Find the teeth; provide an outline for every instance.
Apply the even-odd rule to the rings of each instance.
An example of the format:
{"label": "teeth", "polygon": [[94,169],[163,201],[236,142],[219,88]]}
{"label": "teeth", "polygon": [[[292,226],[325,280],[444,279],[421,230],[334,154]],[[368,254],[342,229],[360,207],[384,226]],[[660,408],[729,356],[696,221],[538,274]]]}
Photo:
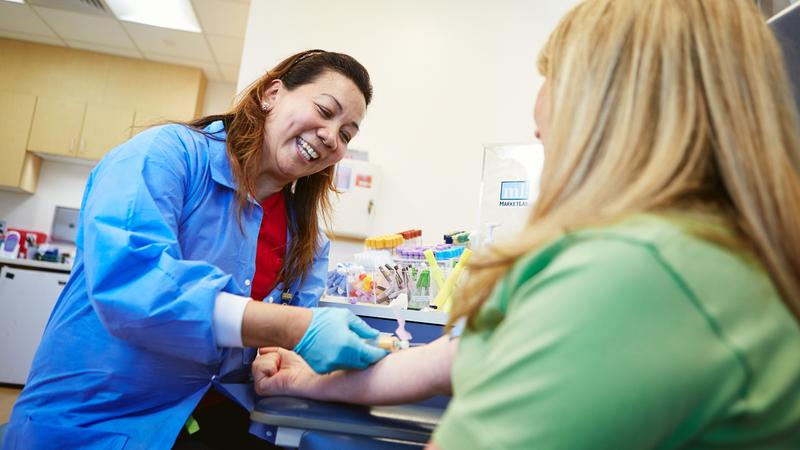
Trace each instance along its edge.
{"label": "teeth", "polygon": [[319,159],[319,154],[305,141],[301,138],[299,136],[297,140],[301,151],[302,149],[301,153],[304,158],[309,161]]}

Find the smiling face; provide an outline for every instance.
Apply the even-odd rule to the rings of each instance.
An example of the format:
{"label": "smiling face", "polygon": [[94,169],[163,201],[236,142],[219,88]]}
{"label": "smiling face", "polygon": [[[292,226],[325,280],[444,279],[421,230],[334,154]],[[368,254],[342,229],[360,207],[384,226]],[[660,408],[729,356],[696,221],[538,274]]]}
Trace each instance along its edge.
{"label": "smiling face", "polygon": [[326,70],[314,82],[302,85],[290,90],[278,79],[267,88],[265,98],[269,103],[270,110],[265,121],[264,175],[281,184],[285,184],[325,169],[341,160],[345,154],[349,141],[355,137],[366,112],[366,102],[364,96],[350,79],[336,72]]}

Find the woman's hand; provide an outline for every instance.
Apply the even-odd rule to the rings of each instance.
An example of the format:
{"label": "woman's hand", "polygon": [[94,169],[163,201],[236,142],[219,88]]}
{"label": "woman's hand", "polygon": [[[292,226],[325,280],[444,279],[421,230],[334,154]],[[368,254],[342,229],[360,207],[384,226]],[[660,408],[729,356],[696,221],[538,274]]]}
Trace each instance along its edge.
{"label": "woman's hand", "polygon": [[316,307],[309,309],[312,313],[312,318],[305,333],[300,341],[293,350],[304,359],[313,370],[319,373],[326,373],[341,369],[364,369],[380,360],[387,355],[387,351],[372,345],[367,344],[363,339],[373,339],[379,336],[379,331],[373,328],[360,318],[347,309],[331,307]]}
{"label": "woman's hand", "polygon": [[442,336],[429,344],[395,352],[364,370],[335,371],[324,375],[317,374],[308,363],[296,353],[277,347],[261,348],[252,366],[255,391],[260,395],[289,395],[306,397],[318,400],[370,405],[400,404],[418,401],[439,394],[452,395],[450,376],[453,359],[457,349],[458,339]]}
{"label": "woman's hand", "polygon": [[387,355],[387,351],[369,344],[364,340],[377,338],[380,333],[350,311],[344,308],[324,307],[306,308],[251,301],[246,305],[242,322],[242,341],[246,347],[274,347],[291,348],[306,361],[311,368],[318,373],[326,373],[341,369],[363,369],[377,362]]}
{"label": "woman's hand", "polygon": [[254,381],[254,387],[257,394],[262,396],[271,395],[293,395],[307,397],[313,397],[314,387],[322,376],[318,374],[296,353],[277,347],[265,347],[259,349],[258,354],[252,365],[252,373]]}

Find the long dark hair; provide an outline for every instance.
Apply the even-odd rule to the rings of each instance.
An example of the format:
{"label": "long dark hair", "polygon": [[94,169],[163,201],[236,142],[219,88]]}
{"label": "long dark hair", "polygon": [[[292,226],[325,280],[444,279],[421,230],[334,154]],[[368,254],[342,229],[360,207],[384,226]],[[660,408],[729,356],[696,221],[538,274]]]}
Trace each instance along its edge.
{"label": "long dark hair", "polygon": [[[183,124],[201,132],[211,122],[222,120],[227,134],[227,150],[236,184],[236,199],[240,218],[243,211],[251,206],[248,202],[248,195],[255,198],[255,185],[257,176],[262,167],[265,116],[270,112],[262,110],[262,101],[267,88],[274,80],[281,80],[284,86],[289,90],[314,82],[325,72],[334,71],[353,81],[364,97],[368,106],[372,97],[372,88],[368,72],[361,64],[349,55],[316,49],[298,53],[285,59],[242,91],[231,110],[224,114],[205,116]],[[286,200],[291,239],[278,280],[286,287],[296,280],[304,280],[320,245],[320,218],[326,221],[332,213],[327,191],[335,191],[333,180],[334,165],[321,171],[299,179],[282,189]]]}

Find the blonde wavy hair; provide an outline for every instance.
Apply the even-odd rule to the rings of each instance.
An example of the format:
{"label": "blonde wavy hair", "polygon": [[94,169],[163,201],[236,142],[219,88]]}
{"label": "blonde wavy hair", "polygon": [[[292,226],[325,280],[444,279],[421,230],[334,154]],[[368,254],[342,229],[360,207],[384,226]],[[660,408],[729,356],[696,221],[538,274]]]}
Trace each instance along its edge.
{"label": "blonde wavy hair", "polygon": [[450,322],[466,316],[471,326],[487,297],[517,258],[533,251],[568,230],[608,223],[633,213],[675,210],[712,212],[739,233],[731,238],[707,232],[704,237],[759,257],[792,313],[800,321],[800,141],[798,117],[780,47],[751,0],[586,0],[568,13],[552,34],[539,57],[539,69],[550,85],[550,125],[547,140],[548,149],[537,202],[522,232],[510,242],[487,249],[471,266],[470,276],[459,291]]}

